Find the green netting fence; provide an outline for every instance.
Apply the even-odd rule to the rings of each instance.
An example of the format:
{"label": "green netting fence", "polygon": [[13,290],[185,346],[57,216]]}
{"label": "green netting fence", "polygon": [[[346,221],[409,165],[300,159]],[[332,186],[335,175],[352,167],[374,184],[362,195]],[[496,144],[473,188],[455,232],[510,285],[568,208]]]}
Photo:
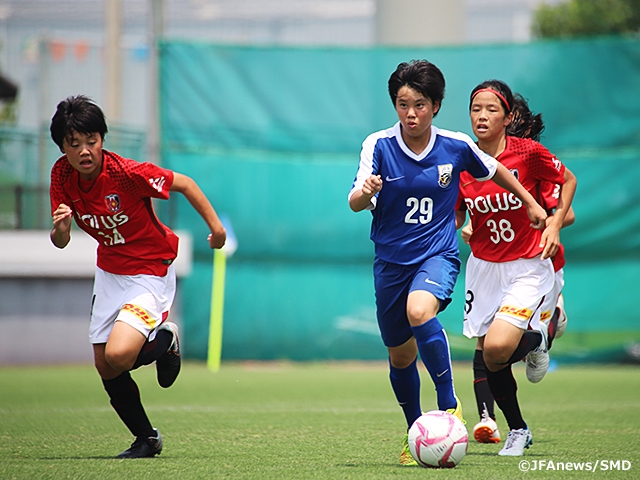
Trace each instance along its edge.
{"label": "green netting fence", "polygon": [[[562,233],[567,252],[565,296],[570,325],[564,338],[554,344],[554,357],[566,361],[623,360],[627,346],[640,342],[640,315],[635,301],[640,272],[640,116],[640,39],[598,38],[592,40],[449,48],[268,48],[168,41],[161,45],[160,93],[163,165],[195,178],[220,212],[230,217],[240,246],[227,265],[223,350],[223,359],[386,359],[375,321],[372,273],[372,245],[368,238],[370,214],[350,212],[346,196],[357,168],[360,145],[367,134],[391,125],[397,119],[385,88],[388,77],[399,62],[424,57],[439,66],[447,79],[447,92],[435,125],[469,133],[468,96],[473,86],[489,78],[501,78],[528,99],[533,110],[543,113],[547,129],[542,141],[576,173],[580,184],[574,205],[577,223]],[[177,199],[175,227],[189,230],[194,234],[195,261],[193,274],[182,281],[185,355],[192,358],[206,358],[212,268],[204,224],[183,199]],[[462,276],[450,307],[441,315],[456,359],[471,358],[475,343],[462,337]]]}
{"label": "green netting fence", "polygon": [[[61,156],[61,152],[51,139],[47,125],[39,129],[20,128],[8,125],[0,125],[0,229],[51,229],[51,221],[49,191],[49,180],[51,168],[56,160]],[[105,140],[105,148],[115,151],[126,157],[141,161],[145,161],[145,133],[137,129],[111,124]]]}

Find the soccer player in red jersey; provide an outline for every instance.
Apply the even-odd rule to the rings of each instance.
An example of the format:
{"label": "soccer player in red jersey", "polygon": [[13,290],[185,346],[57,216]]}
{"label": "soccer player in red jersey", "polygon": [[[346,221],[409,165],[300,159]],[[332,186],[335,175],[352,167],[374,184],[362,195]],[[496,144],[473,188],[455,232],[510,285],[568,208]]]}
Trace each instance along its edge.
{"label": "soccer player in red jersey", "polygon": [[[494,400],[487,382],[486,368],[484,363],[482,350],[478,349],[475,354],[473,363],[474,379],[474,391],[480,420],[473,429],[475,439],[481,443],[500,443],[500,435],[495,421]],[[564,269],[565,261],[563,244],[559,244],[557,252],[552,258],[555,274],[554,286],[551,292],[546,295],[541,307],[540,321],[553,328],[557,324],[555,339],[561,337],[566,329],[567,320],[562,292],[564,285]],[[512,111],[513,117],[506,129],[507,135],[540,141],[541,134],[545,127],[540,113],[533,115],[526,100],[520,94],[514,94]],[[540,203],[548,211],[548,223],[557,205],[560,193],[560,185],[542,181],[540,188]],[[461,230],[462,239],[468,244],[473,231],[469,222]],[[563,223],[563,228],[574,223],[575,215],[573,208],[570,208]],[[551,340],[547,346],[551,349]]]}
{"label": "soccer player in red jersey", "polygon": [[[555,338],[561,337],[566,329],[567,320],[562,293],[564,282],[564,272],[565,258],[563,245],[559,244],[557,252],[552,258],[555,274],[554,288],[551,293],[546,295],[541,308],[541,322],[553,327],[557,322],[557,329],[555,333]],[[540,113],[534,115],[531,111],[526,100],[520,94],[514,94],[513,118],[507,128],[507,135],[533,139],[539,142],[541,134],[545,127]],[[560,185],[547,182],[542,182],[540,190],[541,204],[548,212],[547,223],[557,206],[560,193]],[[563,228],[572,225],[575,221],[575,213],[571,206],[563,222]],[[552,322],[553,315],[558,317]],[[551,341],[548,346],[551,347]]]}
{"label": "soccer player in red jersey", "polygon": [[[494,399],[505,415],[510,431],[500,456],[520,456],[532,443],[532,435],[521,414],[516,395],[517,386],[510,365],[527,357],[527,376],[531,382],[539,382],[547,371],[549,360],[548,353],[549,333],[545,324],[540,322],[540,309],[543,299],[553,288],[555,277],[551,260],[559,246],[559,234],[571,205],[577,183],[574,175],[543,146],[532,140],[507,135],[507,128],[513,118],[514,97],[508,86],[496,79],[478,85],[471,93],[470,112],[472,126],[479,148],[494,157],[512,172],[533,196],[540,199],[540,188],[546,182],[562,186],[555,211],[543,232],[533,229],[519,201],[499,186],[481,184],[463,173],[460,182],[460,194],[457,206],[457,226],[461,227],[468,211],[473,231],[469,241],[472,252],[467,264],[464,333],[468,338],[478,338],[475,362],[484,361],[488,386]],[[554,325],[551,329],[551,340],[555,331]]]}
{"label": "soccer player in red jersey", "polygon": [[[564,267],[566,263],[564,246],[560,243],[556,253],[551,259],[554,267],[555,275],[555,279],[554,286],[551,292],[545,296],[545,299],[541,307],[541,314],[540,321],[551,327],[558,325],[554,336],[556,339],[562,336],[566,329],[567,319],[562,292],[564,285]],[[558,185],[546,183],[541,188],[542,205],[548,212],[551,217],[557,205],[559,193]],[[563,224],[563,228],[575,223],[575,214],[572,207],[568,213]],[[548,347],[551,348],[551,340]]]}
{"label": "soccer player in red jersey", "polygon": [[162,438],[159,431],[152,427],[142,404],[138,388],[129,371],[155,362],[159,385],[166,388],[173,384],[180,370],[178,327],[167,319],[175,295],[176,279],[172,264],[178,252],[178,237],[158,220],[152,206],[151,198],[168,199],[171,192],[181,192],[205,221],[211,232],[207,239],[211,248],[222,248],[226,239],[226,232],[214,209],[195,181],[184,175],[147,163],[139,163],[103,149],[107,126],[102,109],[82,95],[68,98],[59,103],[50,125],[51,137],[64,154],[52,167],[50,191],[53,226],[50,236],[55,247],[65,248],[71,240],[71,221],[98,241],[98,245],[89,334],[94,353],[94,362],[114,410],[136,438],[130,448],[119,454],[118,458],[154,457],[162,451]]}

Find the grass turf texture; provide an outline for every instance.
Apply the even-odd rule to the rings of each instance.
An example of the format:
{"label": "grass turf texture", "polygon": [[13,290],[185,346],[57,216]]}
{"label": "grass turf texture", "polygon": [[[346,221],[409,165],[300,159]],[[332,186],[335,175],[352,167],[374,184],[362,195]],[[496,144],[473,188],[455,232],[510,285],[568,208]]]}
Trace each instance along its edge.
{"label": "grass turf texture", "polygon": [[[534,445],[520,458],[497,457],[501,445],[480,445],[471,440],[466,458],[453,470],[428,470],[417,467],[400,467],[398,460],[405,421],[390,389],[386,364],[377,363],[223,364],[219,372],[213,375],[201,363],[186,363],[175,385],[166,391],[157,386],[153,366],[133,372],[152,423],[161,430],[165,440],[163,454],[153,459],[117,460],[112,457],[129,446],[133,439],[112,410],[96,373],[91,366],[0,368],[0,479],[215,479],[378,479],[401,478],[511,479],[522,478],[585,478],[586,473],[554,470],[520,472],[519,461],[590,462],[609,460],[630,460],[631,470],[590,472],[591,478],[640,478],[640,455],[637,448],[640,431],[640,369],[632,366],[575,366],[558,368],[535,386],[526,381],[522,364],[515,369],[522,409],[534,436]],[[454,364],[456,390],[463,403],[469,431],[476,421],[470,364]],[[435,393],[428,375],[423,371],[423,410],[435,409]],[[499,413],[498,424],[504,440],[508,431],[504,419]]]}

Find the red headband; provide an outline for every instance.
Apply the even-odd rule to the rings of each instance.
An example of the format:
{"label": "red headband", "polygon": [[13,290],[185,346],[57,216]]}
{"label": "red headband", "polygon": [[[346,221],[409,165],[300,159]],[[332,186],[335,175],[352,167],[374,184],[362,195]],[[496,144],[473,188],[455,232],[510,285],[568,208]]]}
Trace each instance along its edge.
{"label": "red headband", "polygon": [[511,108],[505,97],[499,92],[493,89],[489,88],[478,89],[472,96],[471,99],[475,98],[479,93],[484,92],[489,92],[495,94],[504,104],[507,108],[508,112],[511,112]]}

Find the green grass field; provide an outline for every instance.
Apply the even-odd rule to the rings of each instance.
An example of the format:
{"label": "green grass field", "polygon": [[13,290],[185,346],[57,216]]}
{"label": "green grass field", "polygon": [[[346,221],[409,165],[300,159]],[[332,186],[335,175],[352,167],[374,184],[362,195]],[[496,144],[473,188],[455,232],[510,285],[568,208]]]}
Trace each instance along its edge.
{"label": "green grass field", "polygon": [[[133,372],[152,422],[164,436],[164,453],[153,459],[117,460],[112,457],[129,446],[133,439],[110,407],[97,375],[91,366],[0,368],[0,479],[290,479],[376,479],[407,478],[504,479],[532,478],[640,478],[640,368],[631,366],[562,366],[536,385],[527,383],[522,365],[516,368],[522,409],[534,436],[534,445],[520,458],[497,457],[500,446],[471,443],[464,461],[453,470],[429,470],[418,467],[401,467],[397,461],[405,421],[391,391],[385,363],[243,364],[224,364],[218,373],[210,373],[202,363],[187,363],[175,385],[166,391],[157,386],[153,366]],[[470,364],[455,364],[454,369],[457,392],[464,405],[469,429],[476,423]],[[435,394],[428,374],[423,374],[423,410],[435,409]],[[600,462],[596,472],[566,471],[566,463]],[[620,463],[620,470],[601,471],[603,461],[627,461],[631,464]],[[521,472],[519,461],[527,460],[532,468],[546,462],[544,470]],[[503,437],[508,432],[503,417],[497,417]]]}

